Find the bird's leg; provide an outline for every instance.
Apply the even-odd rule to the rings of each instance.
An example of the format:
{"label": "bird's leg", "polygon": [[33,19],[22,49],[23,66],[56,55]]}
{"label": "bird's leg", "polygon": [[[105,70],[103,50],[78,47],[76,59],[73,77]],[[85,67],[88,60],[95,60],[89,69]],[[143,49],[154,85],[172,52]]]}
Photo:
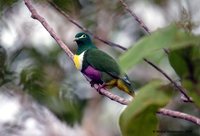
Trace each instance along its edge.
{"label": "bird's leg", "polygon": [[90,82],[91,87],[94,87],[95,82],[92,80]]}

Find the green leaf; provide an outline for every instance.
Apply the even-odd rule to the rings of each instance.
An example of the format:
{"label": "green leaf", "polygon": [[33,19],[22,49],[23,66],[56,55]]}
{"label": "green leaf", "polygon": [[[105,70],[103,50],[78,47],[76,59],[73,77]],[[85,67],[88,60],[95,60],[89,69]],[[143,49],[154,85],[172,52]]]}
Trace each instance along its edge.
{"label": "green leaf", "polygon": [[200,66],[200,42],[197,40],[192,43],[187,43],[186,45],[188,46],[183,46],[182,48],[178,48],[176,49],[172,48],[168,56],[170,64],[173,68],[177,74],[180,78],[181,79],[181,83],[187,91],[187,94],[191,97],[195,104],[199,106],[200,107]]}
{"label": "green leaf", "polygon": [[168,56],[170,64],[174,69],[177,74],[177,76],[178,74],[180,78],[186,77],[190,74],[189,73],[188,65],[184,57],[184,52],[183,54],[182,50],[174,50],[176,51],[171,51]]}
{"label": "green leaf", "polygon": [[196,83],[200,82],[200,49],[200,45],[191,45],[187,47],[186,47],[176,50],[172,50],[169,55],[169,61],[171,65],[174,69],[177,74],[178,74],[181,79],[185,79],[189,80],[194,83],[196,84]]}
{"label": "green leaf", "polygon": [[194,101],[194,105],[195,103],[199,108],[200,106],[200,83],[196,84],[195,84],[192,82],[188,80],[184,80],[182,83],[185,89],[186,87],[187,91],[187,92],[190,97],[192,97],[192,100]]}
{"label": "green leaf", "polygon": [[125,53],[120,57],[119,62],[123,70],[127,70],[128,68],[132,67],[138,63],[138,62],[143,60],[143,58],[147,58],[152,56],[156,56],[157,54],[156,52],[165,48],[175,49],[184,47],[189,45],[192,44],[200,43],[200,39],[198,36],[194,36],[190,34],[183,31],[184,30],[179,29],[174,25],[172,25],[165,28],[157,30],[156,32],[152,33],[152,35],[148,36],[146,36],[140,40],[134,45]]}
{"label": "green leaf", "polygon": [[139,90],[137,95],[133,101],[134,102],[130,103],[123,113],[121,114],[120,121],[120,125],[121,131],[123,136],[154,136],[158,135],[154,132],[157,130],[158,124],[158,120],[156,116],[156,111],[160,108],[166,105],[170,99],[171,93],[169,90],[164,92],[163,90],[167,90],[163,88],[162,88],[160,82],[156,81],[157,82],[152,82],[144,87],[140,90]]}

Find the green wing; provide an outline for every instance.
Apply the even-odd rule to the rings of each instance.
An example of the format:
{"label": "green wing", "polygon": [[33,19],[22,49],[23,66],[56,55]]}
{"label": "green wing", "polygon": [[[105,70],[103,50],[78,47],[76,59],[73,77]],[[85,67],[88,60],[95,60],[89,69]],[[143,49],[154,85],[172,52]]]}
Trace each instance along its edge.
{"label": "green wing", "polygon": [[110,56],[102,51],[98,49],[91,49],[87,50],[84,57],[86,61],[86,63],[89,63],[87,64],[102,72],[104,72],[110,75],[115,78],[119,78],[120,74],[120,70],[119,66],[115,60]]}

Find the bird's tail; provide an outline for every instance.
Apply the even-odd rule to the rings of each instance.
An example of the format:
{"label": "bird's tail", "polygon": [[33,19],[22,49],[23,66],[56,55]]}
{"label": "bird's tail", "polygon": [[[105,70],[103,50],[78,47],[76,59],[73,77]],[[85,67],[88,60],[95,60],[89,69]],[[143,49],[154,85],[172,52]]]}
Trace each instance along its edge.
{"label": "bird's tail", "polygon": [[133,85],[132,84],[129,79],[127,75],[124,75],[124,76],[119,79],[118,79],[117,83],[117,87],[121,90],[125,92],[134,97]]}

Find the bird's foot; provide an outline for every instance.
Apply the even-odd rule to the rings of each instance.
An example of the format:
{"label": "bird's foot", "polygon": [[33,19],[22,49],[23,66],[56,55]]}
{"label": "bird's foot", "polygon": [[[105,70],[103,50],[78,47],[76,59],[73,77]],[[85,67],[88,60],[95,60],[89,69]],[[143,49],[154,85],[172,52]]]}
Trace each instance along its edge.
{"label": "bird's foot", "polygon": [[95,82],[91,80],[90,83],[91,87],[94,87],[95,83]]}

